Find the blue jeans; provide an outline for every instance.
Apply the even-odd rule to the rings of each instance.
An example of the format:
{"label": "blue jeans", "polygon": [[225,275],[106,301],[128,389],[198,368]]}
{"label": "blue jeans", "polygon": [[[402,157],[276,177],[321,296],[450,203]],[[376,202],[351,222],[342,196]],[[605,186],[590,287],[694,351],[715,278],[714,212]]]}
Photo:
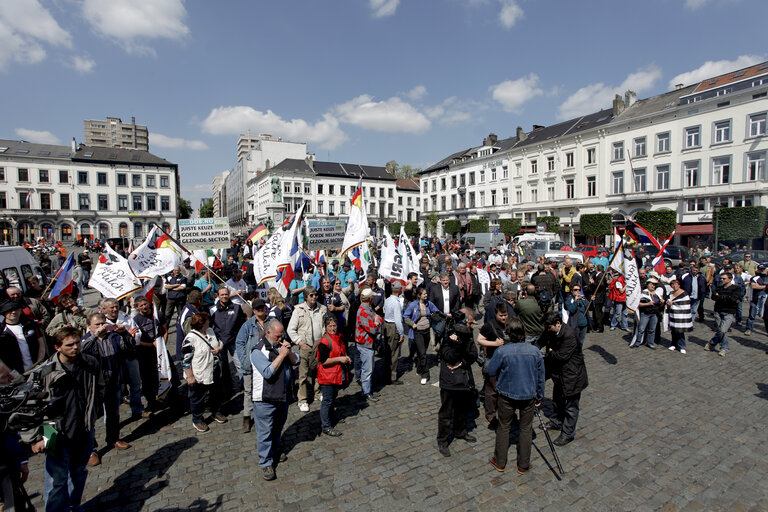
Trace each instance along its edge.
{"label": "blue jeans", "polygon": [[759,307],[759,302],[750,302],[750,306],[749,313],[746,323],[746,330],[753,330],[754,322],[760,312],[761,314],[762,310]]}
{"label": "blue jeans", "polygon": [[360,377],[363,395],[366,396],[371,393],[372,376],[374,365],[374,349],[358,344],[357,347],[361,365],[361,372]]}
{"label": "blue jeans", "polygon": [[44,493],[45,501],[45,510],[49,512],[70,511],[80,511],[84,509],[80,505],[87,477],[87,462],[93,448],[94,438],[93,429],[88,437],[78,443],[73,443],[62,438],[56,455],[46,453],[45,466]]}
{"label": "blue jeans", "polygon": [[556,418],[554,424],[561,426],[561,436],[567,439],[573,439],[575,435],[575,430],[578,419],[580,407],[580,393],[570,396],[564,396],[562,388],[559,384],[555,384],[553,391],[553,399],[555,406]]}
{"label": "blue jeans", "polygon": [[613,315],[611,321],[610,327],[614,328],[618,326],[620,320],[620,329],[628,329],[628,326],[626,310],[626,302],[614,302],[614,310]]}
{"label": "blue jeans", "polygon": [[142,392],[140,367],[139,366],[138,358],[124,360],[128,376],[130,393],[130,405],[133,416],[139,414],[145,410],[141,400]]}
{"label": "blue jeans", "polygon": [[253,401],[253,406],[254,426],[257,433],[257,445],[259,460],[259,467],[263,468],[271,466],[278,457],[282,450],[281,436],[283,427],[287,418],[288,406],[287,402],[275,402]]}
{"label": "blue jeans", "polygon": [[329,385],[321,384],[320,389],[322,396],[320,411],[321,427],[324,432],[332,428],[331,416],[332,412],[335,412],[334,403],[340,386],[334,385]]}
{"label": "blue jeans", "polygon": [[698,298],[696,299],[691,299],[691,317],[693,322],[695,322],[699,305],[700,304],[702,299]]}
{"label": "blue jeans", "polygon": [[729,351],[729,341],[727,337],[727,333],[734,321],[734,315],[729,313],[715,312],[715,324],[717,331],[709,343],[713,348],[719,344],[721,349],[725,351]]}
{"label": "blue jeans", "polygon": [[641,313],[640,316],[639,326],[637,339],[635,344],[638,345],[642,344],[645,336],[647,346],[651,347],[655,346],[654,339],[655,341],[655,333],[658,321],[658,319],[655,313],[650,314],[648,313]]}
{"label": "blue jeans", "polygon": [[525,340],[523,340],[527,343],[535,344],[538,340],[540,337],[540,335],[535,335],[533,336],[525,336]]}
{"label": "blue jeans", "polygon": [[583,346],[584,342],[586,338],[588,328],[587,324],[583,326],[579,326],[575,329],[580,346],[584,347]]}

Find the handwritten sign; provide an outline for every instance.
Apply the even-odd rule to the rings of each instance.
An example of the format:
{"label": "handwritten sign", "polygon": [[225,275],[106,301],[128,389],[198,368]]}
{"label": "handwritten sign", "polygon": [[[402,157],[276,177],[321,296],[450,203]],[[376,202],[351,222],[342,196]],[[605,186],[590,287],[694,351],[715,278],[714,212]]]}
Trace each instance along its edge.
{"label": "handwritten sign", "polygon": [[227,248],[230,247],[231,234],[228,217],[218,217],[216,218],[192,219],[183,219],[179,220],[179,239],[183,246],[189,250],[202,249]]}
{"label": "handwritten sign", "polygon": [[115,252],[107,245],[104,251],[100,256],[98,261],[91,275],[89,282],[89,286],[95,288],[105,297],[119,299],[124,297],[143,287],[140,281],[136,277],[127,260]]}

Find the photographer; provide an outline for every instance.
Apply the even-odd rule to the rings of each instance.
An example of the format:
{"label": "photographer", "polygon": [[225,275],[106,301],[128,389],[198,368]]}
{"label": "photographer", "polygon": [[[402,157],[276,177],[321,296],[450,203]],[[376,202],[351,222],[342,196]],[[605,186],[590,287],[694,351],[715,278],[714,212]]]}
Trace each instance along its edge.
{"label": "photographer", "polygon": [[566,298],[564,306],[569,316],[567,324],[573,328],[577,335],[580,345],[583,346],[586,337],[588,324],[586,315],[588,304],[586,297],[582,293],[582,287],[580,283],[573,282],[571,286],[571,294]]}
{"label": "photographer", "polygon": [[474,401],[475,384],[470,366],[477,361],[478,351],[473,339],[472,328],[474,321],[474,315],[470,308],[464,308],[453,315],[453,321],[447,326],[448,334],[440,349],[441,363],[439,380],[441,405],[438,415],[438,426],[437,439],[439,452],[445,457],[451,456],[448,444],[451,433],[451,420],[453,420],[453,428],[454,438],[464,440],[470,443],[476,442],[476,438],[467,433],[467,415]]}
{"label": "photographer", "polygon": [[75,327],[65,326],[55,333],[54,340],[55,353],[51,356],[42,372],[43,385],[51,400],[50,418],[58,418],[56,428],[58,433],[54,449],[46,444],[52,444],[50,438],[47,442],[42,437],[42,427],[22,433],[24,441],[30,443],[33,453],[46,452],[44,496],[47,511],[59,511],[79,508],[87,476],[87,464],[94,438],[94,425],[100,413],[98,405],[102,403],[104,384],[99,362],[90,355],[81,353],[81,331]]}

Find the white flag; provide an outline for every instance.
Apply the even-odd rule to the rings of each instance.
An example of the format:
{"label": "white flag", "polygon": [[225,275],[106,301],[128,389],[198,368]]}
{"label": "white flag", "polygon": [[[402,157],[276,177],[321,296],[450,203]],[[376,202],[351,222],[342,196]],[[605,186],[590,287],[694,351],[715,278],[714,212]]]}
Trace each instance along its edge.
{"label": "white flag", "polygon": [[381,251],[380,258],[379,274],[384,278],[391,281],[398,281],[405,285],[407,273],[405,272],[402,257],[399,251],[396,247],[386,225],[383,229],[384,241]]}
{"label": "white flag", "polygon": [[128,260],[117,253],[106,243],[103,253],[100,255],[92,273],[88,284],[99,291],[104,297],[109,298],[120,299],[142,288],[142,284],[133,271],[129,264]]}
{"label": "white flag", "polygon": [[146,240],[129,255],[128,261],[135,274],[139,277],[151,278],[171,272],[175,266],[181,266],[183,262],[183,250],[164,233],[154,225],[148,235]]}
{"label": "white flag", "polygon": [[368,247],[367,238],[370,235],[363,195],[362,180],[361,176],[351,201],[344,239],[341,251],[341,257],[348,256],[355,267],[361,280],[365,279],[368,269],[372,262],[373,258]]}
{"label": "white flag", "polygon": [[610,262],[609,267],[613,269],[622,274],[624,274],[624,249],[623,240],[619,238],[618,244],[614,249],[614,254]]}
{"label": "white flag", "polygon": [[634,258],[630,256],[625,256],[624,262],[626,293],[626,305],[627,309],[634,312],[638,310],[638,308],[642,291],[640,285],[639,274],[636,262]]}
{"label": "white flag", "polygon": [[401,225],[400,230],[398,251],[403,259],[404,274],[407,277],[411,272],[418,273],[418,285],[422,284],[423,278],[419,270],[418,257],[404,230],[403,226]]}

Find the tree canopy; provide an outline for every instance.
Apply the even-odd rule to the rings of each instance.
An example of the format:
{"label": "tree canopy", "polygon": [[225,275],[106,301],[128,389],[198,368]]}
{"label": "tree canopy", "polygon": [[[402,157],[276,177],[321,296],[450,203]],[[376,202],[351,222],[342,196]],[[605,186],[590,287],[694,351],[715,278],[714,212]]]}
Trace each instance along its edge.
{"label": "tree canopy", "polygon": [[387,162],[386,167],[387,171],[393,174],[397,178],[411,178],[417,175],[422,169],[417,167],[413,167],[409,165],[402,165],[398,164],[395,160],[390,160],[392,161]]}
{"label": "tree canopy", "polygon": [[208,199],[200,208],[200,212],[199,214],[200,218],[213,218],[213,199]]}
{"label": "tree canopy", "polygon": [[190,202],[182,198],[179,198],[178,209],[178,218],[183,219],[189,219],[193,212]]}

